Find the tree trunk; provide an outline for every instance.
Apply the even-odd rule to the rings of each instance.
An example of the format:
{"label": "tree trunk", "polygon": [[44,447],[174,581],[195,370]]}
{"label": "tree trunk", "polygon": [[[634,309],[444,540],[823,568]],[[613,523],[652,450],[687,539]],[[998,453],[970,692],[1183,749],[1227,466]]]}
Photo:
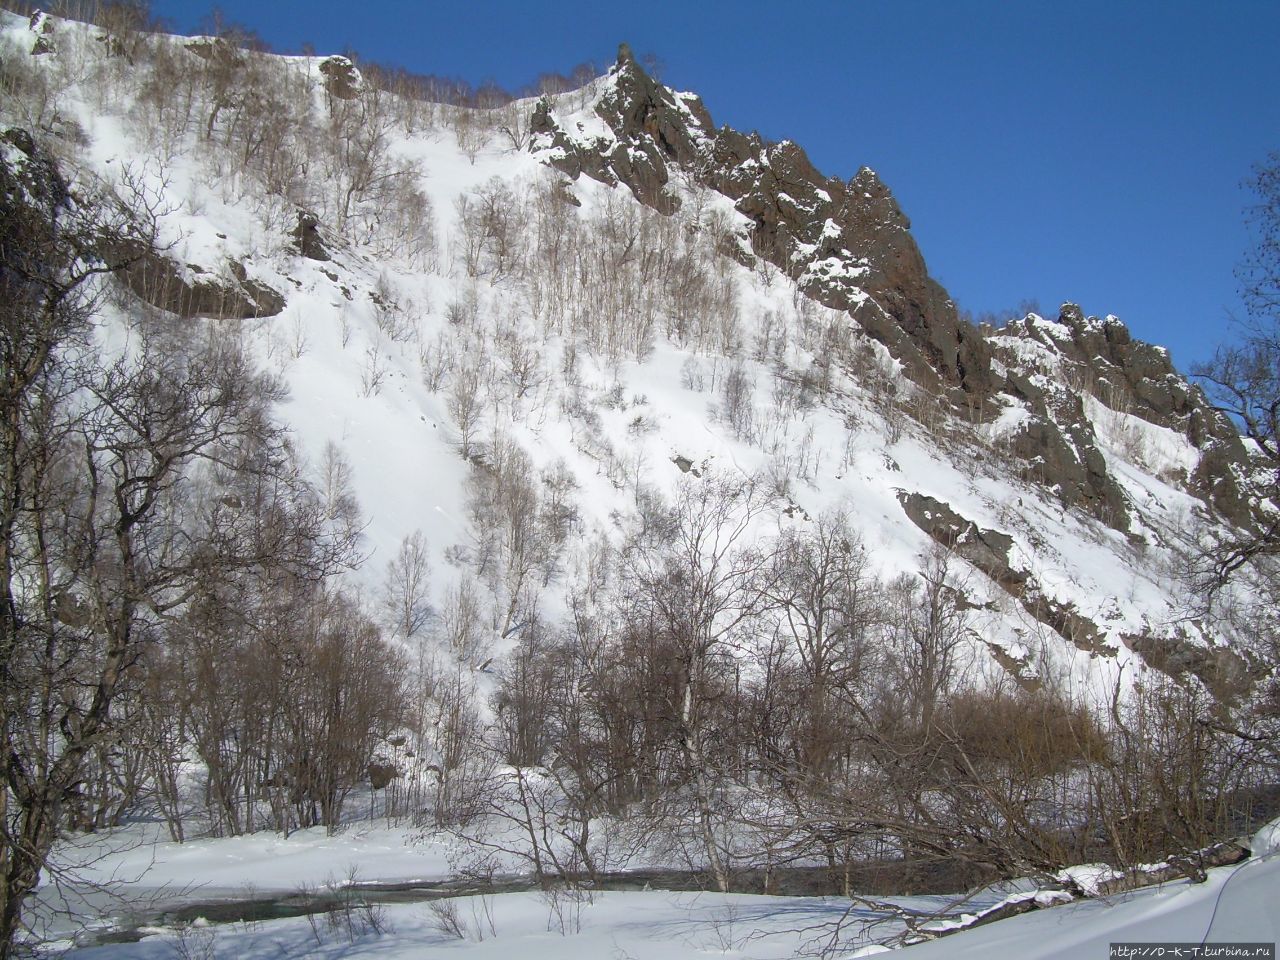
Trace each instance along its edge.
{"label": "tree trunk", "polygon": [[694,679],[691,675],[684,692],[681,716],[683,728],[683,747],[686,763],[692,773],[699,830],[710,870],[720,892],[729,892],[729,878],[715,840],[713,826],[713,813],[710,804],[705,757],[702,747],[693,691]]}

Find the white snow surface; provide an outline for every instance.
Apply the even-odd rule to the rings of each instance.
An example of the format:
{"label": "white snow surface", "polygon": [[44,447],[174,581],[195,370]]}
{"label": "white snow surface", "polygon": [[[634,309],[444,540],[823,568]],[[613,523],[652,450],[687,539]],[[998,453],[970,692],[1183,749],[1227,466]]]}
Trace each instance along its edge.
{"label": "white snow surface", "polygon": [[[70,955],[87,960],[171,957],[185,946],[207,945],[209,957],[415,958],[425,956],[455,956],[469,960],[492,958],[624,957],[682,960],[714,955],[768,959],[816,952],[829,938],[835,922],[844,923],[837,957],[882,954],[903,930],[896,920],[838,898],[797,898],[618,890],[577,900],[565,894],[522,893],[454,900],[463,938],[443,933],[439,919],[425,903],[387,905],[380,910],[381,932],[359,930],[353,935],[302,919],[204,926],[198,921],[184,932],[171,927],[148,928],[141,942],[72,950]],[[907,948],[903,958],[979,958],[983,960],[1044,960],[1104,956],[1113,942],[1276,942],[1280,935],[1280,917],[1275,909],[1275,891],[1280,888],[1280,858],[1273,854],[1236,866],[1211,870],[1205,883],[1174,882],[1110,898],[1051,905],[1062,898],[1051,893],[1014,895],[1014,899],[1035,896],[1042,909]],[[242,873],[263,890],[288,888],[291,860],[246,860]],[[916,912],[940,908],[940,898],[894,898],[896,905]],[[190,863],[206,858],[214,869],[220,855],[202,847]],[[974,910],[990,908],[1003,898],[972,901]],[[305,885],[299,877],[291,888]]]}

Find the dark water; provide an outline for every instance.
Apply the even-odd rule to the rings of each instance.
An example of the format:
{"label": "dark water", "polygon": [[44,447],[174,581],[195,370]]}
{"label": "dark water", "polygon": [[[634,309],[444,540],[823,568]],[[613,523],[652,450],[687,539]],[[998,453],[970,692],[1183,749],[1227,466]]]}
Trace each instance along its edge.
{"label": "dark water", "polygon": [[[329,913],[364,904],[387,905],[425,902],[456,897],[522,892],[541,889],[543,885],[529,875],[394,883],[360,883],[336,890],[194,900],[184,898],[182,903],[120,910],[120,921],[114,930],[95,933],[88,941],[91,945],[141,940],[140,927],[170,926],[202,919],[214,924],[247,923]],[[962,862],[939,860],[909,863],[897,859],[851,865],[847,872],[816,866],[741,870],[734,874],[730,892],[792,896],[825,896],[842,894],[846,887],[873,896],[945,894],[971,889],[995,879]],[[668,869],[644,869],[599,874],[590,884],[585,876],[571,879],[597,890],[637,891],[646,889],[679,892],[714,889],[712,878],[703,871]],[[1280,813],[1280,786],[1251,792],[1232,825],[1234,835],[1245,835]]]}
{"label": "dark water", "polygon": [[[85,945],[140,941],[139,928],[189,923],[201,918],[212,924],[250,923],[329,913],[367,904],[384,905],[419,903],[458,897],[523,892],[541,889],[544,885],[528,875],[477,879],[470,878],[396,883],[360,883],[334,890],[265,895],[249,898],[213,898],[125,911],[115,929],[98,932],[84,939]],[[821,896],[841,893],[844,885],[844,873],[834,874],[825,867],[778,867],[766,873],[759,868],[736,872],[730,892],[796,896]],[[865,865],[850,871],[851,887],[868,894],[876,887],[886,888],[886,892],[945,893],[972,886],[954,870],[910,870],[899,861]],[[655,890],[691,893],[715,888],[710,876],[702,871],[667,869],[644,869],[599,874],[593,883],[584,876],[573,880],[597,890],[628,891]]]}

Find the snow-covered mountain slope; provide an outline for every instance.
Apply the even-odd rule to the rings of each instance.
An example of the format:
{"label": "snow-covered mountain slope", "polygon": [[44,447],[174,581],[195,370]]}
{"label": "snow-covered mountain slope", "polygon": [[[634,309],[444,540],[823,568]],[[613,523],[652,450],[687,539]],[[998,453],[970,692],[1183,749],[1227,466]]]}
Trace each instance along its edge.
{"label": "snow-covered mountain slope", "polygon": [[[9,648],[31,654],[6,692],[32,731],[13,756],[71,755],[7,814],[40,825],[19,898],[59,871],[80,837],[117,877],[112,842],[142,835],[159,871],[213,870],[221,884],[269,857],[273,886],[349,853],[389,879],[441,874],[520,872],[579,891],[613,868],[680,865],[727,892],[754,870],[769,893],[777,870],[849,896],[859,881],[917,894],[1030,876],[1050,900],[1085,894],[1061,867],[1096,858],[1148,880],[1143,864],[1175,855],[1184,874],[1205,873],[1209,844],[1238,832],[1272,797],[1275,656],[1248,618],[1274,616],[1243,576],[1206,598],[1195,589],[1204,548],[1271,511],[1252,452],[1159,347],[1134,341],[1119,319],[1086,317],[1073,305],[994,329],[968,324],[932,277],[889,188],[867,168],[846,182],[820,175],[797,146],[715,127],[699,98],[658,85],[624,48],[605,77],[529,99],[464,106],[439,101],[425,80],[359,67],[346,57],[279,57],[234,41],[0,13],[0,258],[5,285],[41,307],[86,290],[26,392],[14,459],[47,442],[23,477],[38,508],[10,525],[27,567],[9,585],[34,626]],[[223,351],[229,389],[183,392],[197,359]],[[374,844],[318,836],[381,815],[389,822]],[[338,575],[355,511],[364,561]],[[1143,931],[1172,898],[1146,895],[1131,917]],[[1030,940],[1053,924],[1039,915],[1016,922]],[[956,939],[982,949],[999,937],[979,931]],[[120,536],[144,513],[149,538]],[[532,897],[508,901],[528,927]],[[1182,900],[1208,911],[1207,885]],[[71,272],[84,290],[44,283]],[[79,723],[92,696],[98,728]],[[287,425],[292,452],[266,421]]]}
{"label": "snow-covered mountain slope", "polygon": [[[402,540],[419,530],[429,546],[434,603],[463,581],[485,583],[499,634],[534,607],[553,620],[563,612],[567,590],[589,575],[598,544],[618,544],[642,518],[645,504],[698,476],[758,475],[776,498],[761,534],[844,510],[883,576],[917,570],[935,540],[955,549],[969,606],[972,647],[987,670],[1009,669],[1027,684],[1080,676],[1109,681],[1148,662],[1224,684],[1244,670],[1227,637],[1202,626],[1184,584],[1199,543],[1211,530],[1249,521],[1247,453],[1228,423],[1172,368],[1164,351],[1132,340],[1120,320],[1087,318],[1068,305],[1056,321],[1033,316],[997,331],[972,328],[931,278],[890,190],[868,169],[847,182],[821,177],[797,146],[715,128],[699,99],[656,84],[624,49],[608,75],[583,88],[485,110],[435,104],[368,82],[345,57],[277,57],[247,52],[217,38],[120,37],[68,21],[2,15],[5,70],[24,96],[6,108],[6,123],[37,122],[58,133],[51,145],[78,183],[106,182],[157,212],[162,253],[123,280],[134,295],[199,323],[226,324],[289,389],[276,410],[319,475],[331,444],[346,459],[366,523],[361,580],[372,597]],[[553,550],[527,571],[493,562],[492,506],[483,493],[485,478],[506,470],[531,480],[531,512],[555,529]]]}

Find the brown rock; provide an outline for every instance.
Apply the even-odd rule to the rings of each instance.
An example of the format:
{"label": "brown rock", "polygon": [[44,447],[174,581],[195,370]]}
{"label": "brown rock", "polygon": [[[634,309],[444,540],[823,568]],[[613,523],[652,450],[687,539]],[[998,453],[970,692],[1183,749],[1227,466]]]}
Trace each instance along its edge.
{"label": "brown rock", "polygon": [[319,228],[319,219],[315,214],[304,211],[298,211],[297,225],[290,235],[294,241],[295,249],[299,255],[312,260],[324,262],[329,261],[331,257]]}
{"label": "brown rock", "polygon": [[150,305],[184,318],[205,317],[244,319],[276,315],[285,307],[285,301],[276,291],[245,276],[243,264],[232,262],[232,270],[242,276],[232,280],[221,280],[211,275],[200,275],[189,283],[173,261],[159,253],[134,244],[113,250],[110,256],[125,263],[115,274],[131,292]]}
{"label": "brown rock", "polygon": [[328,96],[341,100],[353,100],[358,96],[363,83],[362,77],[352,61],[348,57],[334,55],[326,58],[320,62],[318,69],[325,79],[325,89]]}

